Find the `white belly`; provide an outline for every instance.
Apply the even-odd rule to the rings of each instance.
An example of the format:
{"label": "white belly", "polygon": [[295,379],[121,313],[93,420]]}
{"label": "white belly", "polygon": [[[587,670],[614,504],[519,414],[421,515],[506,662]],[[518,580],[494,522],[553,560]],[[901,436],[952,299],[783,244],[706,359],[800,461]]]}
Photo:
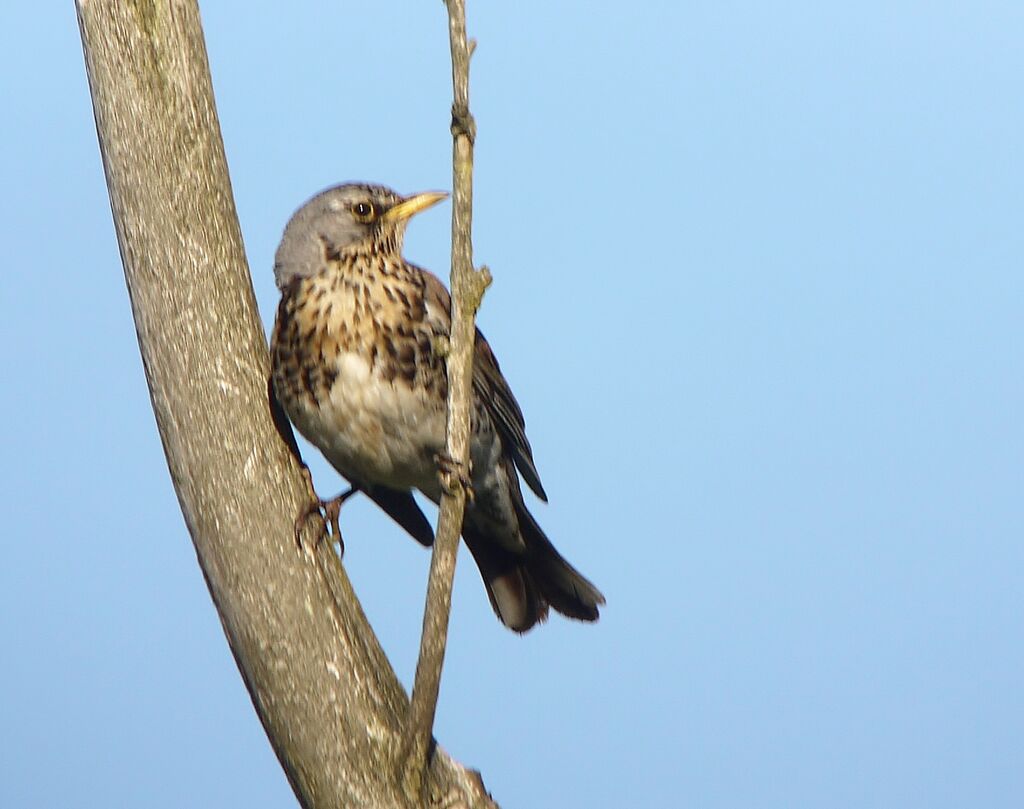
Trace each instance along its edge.
{"label": "white belly", "polygon": [[368,361],[359,354],[348,352],[338,356],[337,374],[328,399],[320,408],[304,406],[301,413],[290,414],[302,434],[319,448],[336,469],[350,480],[387,485],[396,488],[436,489],[437,465],[434,456],[443,451],[445,436],[445,403],[432,401],[424,391],[411,389],[403,379],[386,381],[378,373],[372,373]]}

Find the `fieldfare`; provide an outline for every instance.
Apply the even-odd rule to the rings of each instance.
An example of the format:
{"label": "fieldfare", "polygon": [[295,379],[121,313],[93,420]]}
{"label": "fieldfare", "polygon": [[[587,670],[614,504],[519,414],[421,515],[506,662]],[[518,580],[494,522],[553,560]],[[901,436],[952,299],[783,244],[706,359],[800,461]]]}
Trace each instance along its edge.
{"label": "fieldfare", "polygon": [[[442,492],[438,466],[445,449],[447,380],[445,363],[436,346],[450,331],[450,295],[438,278],[401,257],[408,218],[446,198],[446,193],[425,193],[404,197],[382,186],[349,183],[326,190],[303,205],[290,219],[276,254],[275,277],[282,294],[272,338],[272,390],[290,421],[357,490],[365,493],[424,546],[433,543],[433,531],[412,495],[415,488],[437,503]],[[596,621],[604,596],[560,555],[525,506],[518,476],[543,500],[547,499],[536,470],[521,411],[484,336],[477,329],[474,354],[470,481],[473,498],[467,500],[462,535],[480,570],[493,609],[506,627],[522,633],[546,618],[549,605],[567,617]]]}

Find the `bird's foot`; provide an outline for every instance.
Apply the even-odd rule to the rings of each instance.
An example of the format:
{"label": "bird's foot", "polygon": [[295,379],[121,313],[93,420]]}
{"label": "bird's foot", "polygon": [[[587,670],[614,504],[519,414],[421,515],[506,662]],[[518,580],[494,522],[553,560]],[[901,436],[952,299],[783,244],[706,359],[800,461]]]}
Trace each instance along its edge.
{"label": "bird's foot", "polygon": [[353,486],[332,499],[326,499],[315,498],[313,502],[301,510],[295,522],[294,533],[297,546],[301,549],[302,545],[302,531],[310,518],[316,516],[321,520],[323,526],[317,537],[316,546],[328,536],[334,541],[338,543],[340,554],[343,558],[345,549],[343,537],[340,530],[339,519],[341,507],[346,500],[359,491],[358,486]]}
{"label": "bird's foot", "polygon": [[467,500],[471,502],[474,500],[474,492],[468,464],[464,464],[450,457],[447,453],[442,452],[435,455],[434,459],[438,466],[441,485],[447,494],[454,495],[460,488],[465,491]]}

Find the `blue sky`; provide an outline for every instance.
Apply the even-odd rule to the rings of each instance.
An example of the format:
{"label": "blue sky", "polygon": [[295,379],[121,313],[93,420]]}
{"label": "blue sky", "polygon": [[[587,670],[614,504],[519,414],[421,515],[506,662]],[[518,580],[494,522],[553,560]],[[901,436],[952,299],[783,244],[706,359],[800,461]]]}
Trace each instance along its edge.
{"label": "blue sky", "polygon": [[[556,544],[605,591],[609,604],[596,627],[555,619],[522,639],[498,626],[468,555],[461,557],[436,735],[453,756],[476,768],[504,807],[1014,807],[1024,802],[1024,428],[1023,7],[1020,3],[470,3],[470,31],[479,41],[470,91],[477,121],[475,249],[496,276],[479,318],[523,407],[550,504],[534,510]],[[0,806],[294,806],[222,636],[172,490],[148,399],[110,218],[72,3],[12,6],[0,36],[0,72],[8,124],[0,132],[7,262],[2,278],[4,488],[9,506],[0,581],[0,630],[7,646],[0,672]],[[301,3],[204,6],[204,24],[232,179],[258,300],[268,328],[276,301],[271,258],[288,215],[316,190],[346,179],[381,181],[405,192],[450,187],[450,86],[446,24],[441,2]],[[345,508],[346,568],[401,678],[411,682],[429,556],[365,502]],[[450,208],[440,206],[411,225],[406,256],[446,275]],[[335,493],[342,482],[308,449],[319,491]]]}

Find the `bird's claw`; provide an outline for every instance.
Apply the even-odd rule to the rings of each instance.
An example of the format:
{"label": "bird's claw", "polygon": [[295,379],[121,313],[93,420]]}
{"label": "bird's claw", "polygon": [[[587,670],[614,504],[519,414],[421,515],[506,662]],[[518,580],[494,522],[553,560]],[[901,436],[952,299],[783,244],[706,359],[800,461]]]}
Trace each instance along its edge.
{"label": "bird's claw", "polygon": [[335,500],[322,500],[318,498],[301,510],[295,522],[294,529],[294,534],[297,547],[302,548],[302,532],[310,518],[316,517],[321,521],[322,526],[318,533],[314,546],[317,547],[327,536],[331,536],[340,543],[342,556],[344,552],[344,544],[338,524],[338,516],[340,512],[340,504]]}
{"label": "bird's claw", "polygon": [[302,532],[310,518],[315,515],[322,523],[322,527],[318,534],[314,547],[318,546],[327,536],[339,545],[340,555],[344,556],[344,541],[340,530],[339,519],[341,507],[346,500],[358,491],[357,487],[353,486],[334,498],[326,500],[317,497],[300,512],[295,522],[294,531],[295,540],[298,547],[302,549]]}
{"label": "bird's claw", "polygon": [[467,500],[471,502],[474,500],[474,491],[469,471],[469,465],[452,458],[446,452],[435,454],[434,459],[438,466],[441,485],[447,494],[455,495],[460,488],[465,491]]}

